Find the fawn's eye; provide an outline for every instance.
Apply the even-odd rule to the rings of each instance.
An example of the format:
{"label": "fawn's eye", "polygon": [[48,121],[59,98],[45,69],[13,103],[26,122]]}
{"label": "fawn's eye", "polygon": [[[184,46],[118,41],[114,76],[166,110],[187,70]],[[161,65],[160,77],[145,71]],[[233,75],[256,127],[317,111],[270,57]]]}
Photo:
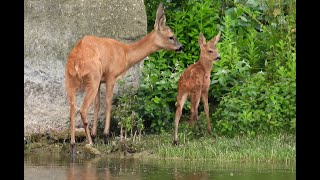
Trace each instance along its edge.
{"label": "fawn's eye", "polygon": [[211,54],[214,52],[211,50],[207,51]]}
{"label": "fawn's eye", "polygon": [[169,39],[172,40],[175,38],[172,36],[170,36]]}

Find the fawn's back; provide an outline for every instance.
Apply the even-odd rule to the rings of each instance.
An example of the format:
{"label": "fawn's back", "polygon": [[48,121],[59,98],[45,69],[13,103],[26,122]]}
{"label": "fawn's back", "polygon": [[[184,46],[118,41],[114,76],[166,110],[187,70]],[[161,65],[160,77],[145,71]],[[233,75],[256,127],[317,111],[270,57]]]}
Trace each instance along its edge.
{"label": "fawn's back", "polygon": [[199,40],[199,44],[201,49],[200,56],[199,60],[194,64],[190,65],[184,72],[181,76],[178,82],[178,90],[183,91],[180,93],[188,93],[188,94],[197,92],[200,88],[201,89],[200,93],[201,92],[207,91],[210,85],[210,77],[212,68],[214,61],[219,60],[220,58],[220,54],[219,56],[218,50],[215,46],[219,39],[218,35],[207,43],[206,42],[204,36],[200,33]]}

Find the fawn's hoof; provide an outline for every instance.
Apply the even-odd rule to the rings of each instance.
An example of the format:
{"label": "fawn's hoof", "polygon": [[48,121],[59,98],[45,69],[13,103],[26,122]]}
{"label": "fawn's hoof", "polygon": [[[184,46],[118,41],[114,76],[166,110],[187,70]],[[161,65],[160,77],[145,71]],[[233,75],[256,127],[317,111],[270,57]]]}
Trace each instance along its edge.
{"label": "fawn's hoof", "polygon": [[178,145],[178,141],[176,140],[174,140],[173,143],[173,145]]}
{"label": "fawn's hoof", "polygon": [[97,142],[96,143],[97,139],[96,136],[91,135],[92,143],[96,144]]}

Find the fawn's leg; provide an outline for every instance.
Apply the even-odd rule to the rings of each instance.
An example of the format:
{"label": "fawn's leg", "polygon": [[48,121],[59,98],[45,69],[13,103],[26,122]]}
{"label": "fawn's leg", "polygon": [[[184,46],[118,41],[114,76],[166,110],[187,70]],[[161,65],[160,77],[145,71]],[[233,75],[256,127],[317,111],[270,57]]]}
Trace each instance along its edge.
{"label": "fawn's leg", "polygon": [[198,117],[198,108],[200,100],[201,93],[200,89],[195,92],[191,94],[191,109],[190,124],[194,124],[196,121]]}
{"label": "fawn's leg", "polygon": [[211,133],[211,128],[209,114],[208,99],[208,90],[207,92],[203,92],[201,96],[202,97],[202,101],[204,105],[204,109],[206,114],[207,126],[207,130],[210,135]]}
{"label": "fawn's leg", "polygon": [[181,117],[182,113],[182,109],[187,98],[188,93],[183,94],[179,92],[178,93],[177,100],[177,104],[175,117],[175,121],[174,136],[174,140],[173,144],[176,145],[178,144],[178,127],[179,121]]}

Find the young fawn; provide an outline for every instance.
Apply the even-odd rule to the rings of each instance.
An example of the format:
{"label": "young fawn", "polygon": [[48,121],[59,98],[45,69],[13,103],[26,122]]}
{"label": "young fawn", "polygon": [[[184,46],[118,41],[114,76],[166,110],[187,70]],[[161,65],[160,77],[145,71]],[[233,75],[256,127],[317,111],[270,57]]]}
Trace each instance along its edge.
{"label": "young fawn", "polygon": [[[152,31],[144,37],[136,42],[131,44],[126,44],[113,39],[93,36],[85,36],[78,42],[72,50],[66,62],[65,77],[65,83],[66,91],[70,107],[70,125],[71,141],[70,141],[72,153],[74,153],[75,141],[75,100],[76,94],[79,89],[84,89],[85,93],[85,96],[80,109],[81,118],[83,123],[88,144],[92,144],[91,136],[94,138],[97,132],[97,120],[100,107],[100,84],[105,82],[106,88],[106,119],[104,133],[106,143],[109,134],[111,107],[114,87],[117,80],[123,76],[128,69],[142,60],[150,54],[162,49],[179,51],[183,48],[169,27],[165,25],[166,20],[162,3],[160,3],[158,7],[153,31]],[[88,126],[87,115],[88,108],[94,100],[94,117],[93,126],[91,130],[91,134]]]}
{"label": "young fawn", "polygon": [[177,104],[175,117],[174,140],[173,144],[178,145],[178,126],[180,118],[182,114],[182,109],[185,102],[188,96],[190,96],[191,104],[191,110],[190,123],[194,124],[197,119],[198,111],[198,107],[201,97],[204,105],[204,109],[206,114],[207,124],[207,129],[210,135],[211,129],[209,116],[208,97],[208,92],[210,84],[210,76],[213,64],[216,60],[220,60],[220,57],[216,45],[220,38],[220,31],[216,36],[206,43],[206,40],[202,33],[200,33],[198,41],[201,51],[199,60],[194,64],[190,65],[181,76],[178,82],[178,87]]}

